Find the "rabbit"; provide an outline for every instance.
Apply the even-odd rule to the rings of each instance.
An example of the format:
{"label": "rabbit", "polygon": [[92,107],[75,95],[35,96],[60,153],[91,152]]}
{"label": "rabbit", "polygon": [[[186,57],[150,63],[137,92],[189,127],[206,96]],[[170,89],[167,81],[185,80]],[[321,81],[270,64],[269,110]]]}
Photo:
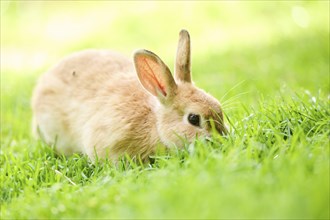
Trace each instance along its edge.
{"label": "rabbit", "polygon": [[135,52],[132,60],[118,53],[106,50],[87,50],[70,55],[41,76],[33,92],[32,102],[33,120],[33,131],[36,136],[48,144],[55,146],[56,152],[66,155],[77,153],[86,154],[92,160],[99,158],[107,158],[111,160],[117,160],[125,154],[145,160],[154,153],[158,145],[167,148],[184,146],[185,141],[193,142],[196,137],[210,137],[213,129],[222,135],[227,132],[223,119],[223,113],[219,101],[204,91],[194,86],[191,76],[191,49],[189,33],[185,30],[181,30],[179,35],[174,78],[169,69],[157,55],[147,50],[142,49]]}

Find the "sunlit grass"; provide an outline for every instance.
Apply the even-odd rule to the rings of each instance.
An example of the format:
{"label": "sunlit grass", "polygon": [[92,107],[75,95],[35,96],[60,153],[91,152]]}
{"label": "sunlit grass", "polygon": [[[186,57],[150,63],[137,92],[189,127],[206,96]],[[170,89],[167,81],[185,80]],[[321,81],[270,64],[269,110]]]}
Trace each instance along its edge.
{"label": "sunlit grass", "polygon": [[26,217],[33,218],[83,217],[132,218],[180,217],[193,218],[245,217],[258,218],[270,217],[275,218],[326,218],[329,214],[329,181],[327,177],[329,173],[329,151],[328,140],[330,133],[328,128],[330,112],[326,102],[320,97],[310,97],[306,94],[303,98],[296,97],[292,100],[273,100],[260,104],[257,109],[231,117],[232,125],[231,133],[227,138],[214,139],[213,144],[199,141],[183,150],[155,156],[153,165],[137,164],[127,161],[123,164],[114,166],[110,163],[92,164],[84,157],[77,155],[67,158],[55,155],[50,148],[34,141],[21,139],[16,144],[21,149],[16,152],[7,148],[2,150],[1,158],[2,168],[2,193],[1,198],[3,204],[2,213],[4,217],[22,218]]}

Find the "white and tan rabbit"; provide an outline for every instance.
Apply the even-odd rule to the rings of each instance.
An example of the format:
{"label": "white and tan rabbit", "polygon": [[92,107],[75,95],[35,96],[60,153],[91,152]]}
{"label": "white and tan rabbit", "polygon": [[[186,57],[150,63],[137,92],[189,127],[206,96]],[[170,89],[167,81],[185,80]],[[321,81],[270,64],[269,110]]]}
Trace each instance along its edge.
{"label": "white and tan rabbit", "polygon": [[[191,142],[198,136],[210,136],[213,124],[219,133],[225,133],[226,129],[223,123],[223,114],[218,101],[208,94],[194,86],[191,79],[190,37],[188,31],[182,30],[180,34],[176,58],[175,75],[175,80],[169,69],[158,56],[148,50],[139,50],[135,52],[133,61],[119,54],[104,50],[90,50],[79,52],[65,58],[41,77],[34,91],[32,102],[33,114],[33,131],[48,144],[54,144],[56,151],[67,155],[75,152],[87,154],[93,161],[96,155],[100,158],[107,157],[114,160],[126,153],[132,157],[139,156],[143,159],[147,159],[149,155],[153,153],[158,145],[173,146],[179,147],[183,145],[183,138]],[[211,123],[211,117],[215,123]]]}

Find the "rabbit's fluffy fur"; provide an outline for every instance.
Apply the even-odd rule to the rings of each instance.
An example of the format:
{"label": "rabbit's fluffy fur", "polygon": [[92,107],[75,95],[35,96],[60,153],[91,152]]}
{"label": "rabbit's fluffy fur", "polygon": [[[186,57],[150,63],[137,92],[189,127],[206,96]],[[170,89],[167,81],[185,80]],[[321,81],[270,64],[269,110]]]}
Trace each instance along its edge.
{"label": "rabbit's fluffy fur", "polygon": [[[87,154],[91,159],[107,157],[114,160],[126,153],[132,157],[139,156],[144,159],[154,152],[158,145],[163,145],[167,147],[183,145],[183,139],[191,141],[198,136],[210,136],[213,125],[220,134],[226,132],[223,122],[223,115],[218,101],[200,89],[196,88],[191,81],[190,60],[190,38],[187,31],[181,30],[177,54],[175,72],[175,81],[167,67],[158,56],[149,51],[141,50],[135,52],[133,61],[119,54],[104,50],[90,50],[79,52],[65,58],[41,77],[34,91],[32,102],[33,114],[33,132],[49,144],[54,144],[56,150],[60,153],[68,154],[79,152]],[[190,114],[197,115],[200,121],[198,125],[192,125],[188,118]]]}

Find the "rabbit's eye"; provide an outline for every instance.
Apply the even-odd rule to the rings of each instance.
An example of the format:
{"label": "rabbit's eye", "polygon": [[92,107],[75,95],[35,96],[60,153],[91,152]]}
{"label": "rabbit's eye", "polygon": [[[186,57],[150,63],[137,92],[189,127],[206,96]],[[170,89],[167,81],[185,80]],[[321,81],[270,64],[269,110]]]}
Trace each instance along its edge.
{"label": "rabbit's eye", "polygon": [[200,115],[194,114],[190,114],[189,113],[188,118],[189,123],[195,126],[200,126]]}

